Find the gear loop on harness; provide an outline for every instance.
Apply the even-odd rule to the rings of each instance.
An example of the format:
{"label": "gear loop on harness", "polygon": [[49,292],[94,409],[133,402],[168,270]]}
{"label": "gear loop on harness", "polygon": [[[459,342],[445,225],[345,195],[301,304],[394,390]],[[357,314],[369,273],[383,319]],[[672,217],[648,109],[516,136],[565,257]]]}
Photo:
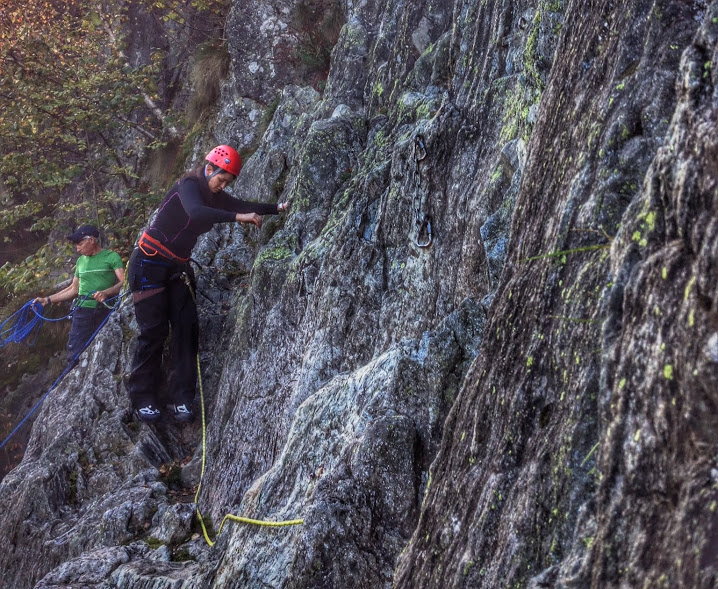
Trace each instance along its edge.
{"label": "gear loop on harness", "polygon": [[415,230],[416,234],[414,241],[415,245],[420,248],[427,248],[433,243],[432,220],[430,209],[430,201],[428,195],[428,186],[423,196],[420,192],[421,186],[421,177],[420,162],[426,159],[427,155],[427,151],[424,137],[420,134],[416,134],[414,138],[413,151],[413,158],[415,162],[414,181],[414,196],[413,201]]}

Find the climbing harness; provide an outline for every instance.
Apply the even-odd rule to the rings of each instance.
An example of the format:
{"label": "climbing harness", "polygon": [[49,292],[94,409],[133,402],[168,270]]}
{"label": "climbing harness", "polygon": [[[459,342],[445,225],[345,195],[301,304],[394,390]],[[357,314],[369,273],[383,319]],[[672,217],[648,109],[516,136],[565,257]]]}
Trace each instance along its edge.
{"label": "climbing harness", "polygon": [[[35,330],[35,334],[31,346],[35,341],[43,322],[52,322],[61,321],[71,317],[74,309],[85,300],[90,299],[93,292],[76,299],[73,309],[67,315],[57,318],[50,318],[42,315],[43,307],[40,303],[29,301],[18,311],[2,323],[0,327],[2,338],[0,342],[0,347],[12,342],[19,343],[27,338]],[[103,304],[111,310],[78,352],[71,357],[62,373],[6,438],[0,444],[1,450],[39,407],[45,399],[56,387],[68,372],[73,369],[80,355],[86,350],[114,312],[119,309],[128,293],[126,292],[107,299]],[[113,300],[116,302],[111,306],[106,303]]]}
{"label": "climbing harness", "polygon": [[421,186],[421,177],[420,162],[426,158],[427,153],[423,135],[417,134],[414,139],[413,154],[413,158],[415,163],[414,178],[414,193],[413,204],[416,236],[414,241],[416,246],[422,248],[427,248],[433,243],[432,220],[429,205],[428,190],[424,191]]}
{"label": "climbing harness", "polygon": [[[200,394],[201,420],[202,430],[202,453],[200,477],[194,500],[196,508],[196,513],[203,532],[205,540],[210,547],[217,543],[210,538],[203,517],[199,508],[199,500],[205,471],[206,461],[206,427],[205,406],[199,354],[197,352],[196,359],[198,386]],[[226,514],[222,520],[216,535],[219,536],[225,524],[228,520],[253,525],[268,527],[281,527],[304,524],[303,519],[298,519],[282,521],[274,521],[253,519],[232,514]],[[196,296],[189,276],[186,272],[182,272],[181,277],[185,283],[190,293],[193,300],[196,304]]]}
{"label": "climbing harness", "polygon": [[159,254],[160,255],[168,259],[178,262],[184,263],[188,262],[190,258],[183,258],[178,256],[160,242],[149,235],[144,231],[137,244],[139,248],[147,257],[153,257]]}
{"label": "climbing harness", "polygon": [[[157,266],[163,268],[171,269],[176,267],[177,265],[159,260],[147,259],[140,259],[139,264],[142,269],[145,266]],[[162,282],[153,285],[148,279],[144,272],[143,272],[141,277],[140,290],[143,291],[152,289],[165,288],[166,284]]]}

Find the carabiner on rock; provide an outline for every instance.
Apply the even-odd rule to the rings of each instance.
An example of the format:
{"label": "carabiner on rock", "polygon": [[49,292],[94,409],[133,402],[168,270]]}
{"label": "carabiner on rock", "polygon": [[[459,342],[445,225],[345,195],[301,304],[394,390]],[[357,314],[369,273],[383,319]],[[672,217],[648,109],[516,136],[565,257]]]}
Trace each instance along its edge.
{"label": "carabiner on rock", "polygon": [[[425,215],[423,221],[418,225],[417,230],[417,236],[415,242],[416,246],[422,248],[426,248],[430,246],[433,242],[433,238],[431,222],[431,218],[429,215]],[[426,241],[420,242],[422,235],[425,231],[426,237]]]}

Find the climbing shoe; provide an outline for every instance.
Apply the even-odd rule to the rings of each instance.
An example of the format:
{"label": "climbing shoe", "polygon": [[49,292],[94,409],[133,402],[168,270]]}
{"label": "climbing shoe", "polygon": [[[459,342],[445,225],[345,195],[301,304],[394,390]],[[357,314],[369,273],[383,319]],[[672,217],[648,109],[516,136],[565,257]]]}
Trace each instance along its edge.
{"label": "climbing shoe", "polygon": [[137,413],[140,420],[147,422],[154,422],[160,418],[160,409],[154,408],[151,404],[137,409]]}
{"label": "climbing shoe", "polygon": [[174,416],[177,421],[184,422],[192,422],[194,418],[194,415],[192,411],[185,403],[181,405],[173,405]]}

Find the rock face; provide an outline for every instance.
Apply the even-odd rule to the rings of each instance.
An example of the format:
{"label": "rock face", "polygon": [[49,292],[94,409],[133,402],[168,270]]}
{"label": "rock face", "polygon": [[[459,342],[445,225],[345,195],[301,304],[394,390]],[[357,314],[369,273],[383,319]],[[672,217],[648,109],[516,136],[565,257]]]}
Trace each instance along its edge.
{"label": "rock face", "polygon": [[597,3],[589,15],[568,12],[529,148],[528,159],[513,218],[508,259],[486,329],[485,343],[445,426],[442,447],[434,463],[422,519],[397,570],[397,587],[556,586],[713,586],[716,581],[715,540],[715,431],[715,367],[707,368],[705,352],[714,335],[710,317],[714,296],[704,289],[704,305],[699,312],[695,284],[705,279],[715,258],[715,178],[707,171],[716,157],[711,129],[716,114],[711,57],[715,50],[715,5],[705,17],[697,5],[637,3],[620,7]]}
{"label": "rock face", "polygon": [[[133,322],[130,308],[113,319],[77,369],[47,400],[35,424],[25,460],[0,485],[0,561],[4,582],[13,587],[251,588],[712,587],[718,583],[718,318],[718,139],[718,2],[650,1],[376,2],[341,3],[345,22],[331,58],[331,72],[321,95],[288,66],[263,72],[253,87],[228,86],[215,135],[239,137],[257,130],[232,109],[251,95],[257,109],[276,91],[279,104],[234,189],[243,198],[291,201],[291,212],[256,229],[219,227],[204,237],[193,255],[204,267],[199,276],[204,397],[207,413],[205,469],[198,503],[212,537],[227,512],[270,522],[303,518],[304,524],[278,528],[227,522],[211,548],[203,541],[192,503],[203,454],[201,425],[147,427],[133,421],[120,376],[128,369]],[[256,64],[267,58],[295,4],[236,5],[227,28],[236,69],[249,49],[235,31],[242,23],[257,31]]]}

